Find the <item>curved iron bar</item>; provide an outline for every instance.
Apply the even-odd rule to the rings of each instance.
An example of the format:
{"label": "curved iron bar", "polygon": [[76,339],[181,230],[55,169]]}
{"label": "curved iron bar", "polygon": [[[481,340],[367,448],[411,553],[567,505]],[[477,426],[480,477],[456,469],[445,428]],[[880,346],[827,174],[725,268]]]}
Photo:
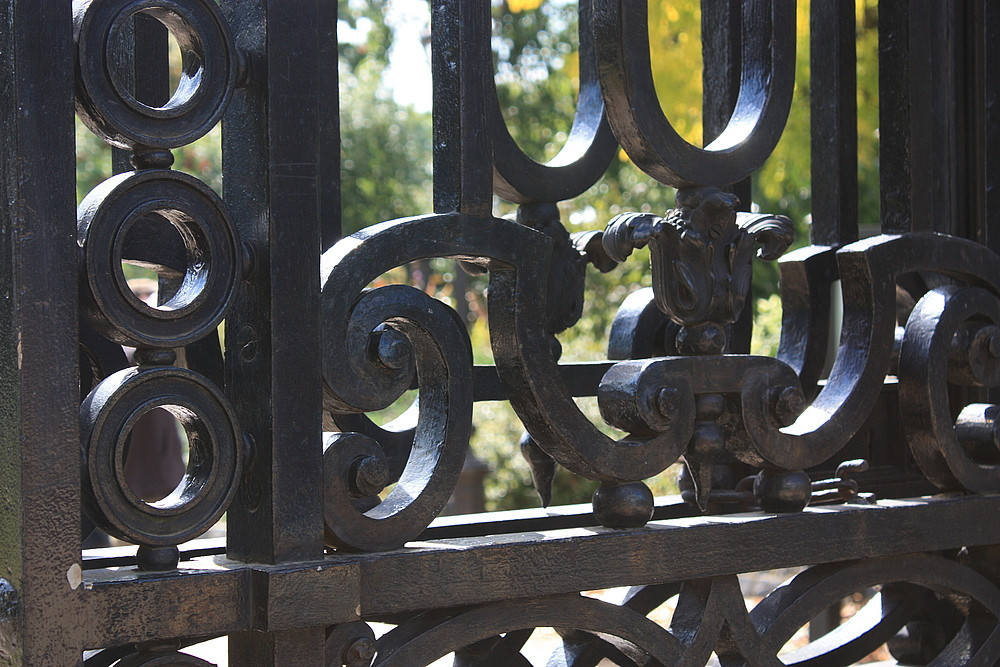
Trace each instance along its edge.
{"label": "curved iron bar", "polygon": [[768,652],[777,652],[795,632],[832,604],[855,592],[879,585],[902,583],[910,586],[890,596],[878,617],[859,628],[843,628],[854,632],[835,631],[791,656],[794,665],[850,665],[890,639],[921,607],[914,599],[906,600],[906,591],[917,587],[942,594],[962,594],[974,600],[996,620],[985,631],[975,618],[967,618],[959,631],[930,664],[940,666],[958,664],[992,664],[1000,654],[1000,590],[981,574],[952,560],[929,554],[914,555],[822,565],[807,570],[770,594],[749,613]]}
{"label": "curved iron bar", "polygon": [[777,358],[792,367],[799,377],[804,391],[811,397],[818,392],[817,384],[826,364],[831,322],[831,287],[839,277],[837,270],[836,248],[813,245],[793,251],[779,259],[780,278],[779,283],[782,309],[781,332]]}
{"label": "curved iron bar", "polygon": [[[878,236],[848,245],[837,252],[844,297],[844,317],[840,346],[826,386],[792,425],[781,429],[773,428],[765,418],[746,418],[747,430],[755,449],[769,465],[790,470],[802,470],[830,459],[863,424],[881,388],[890,363],[895,325],[895,278],[921,269],[943,273],[980,285],[994,292],[1000,290],[1000,260],[985,247],[968,240],[936,234],[911,234],[904,236]],[[770,385],[767,376],[750,376],[742,393],[744,413],[763,417],[769,409],[765,398]]]}
{"label": "curved iron bar", "polygon": [[979,384],[989,386],[1000,384],[1000,362],[990,350],[990,339],[1000,333],[1000,303],[996,294],[977,288],[947,286],[931,290],[920,299],[906,324],[899,361],[900,403],[902,424],[915,459],[927,478],[943,489],[964,489],[979,493],[1000,491],[1000,465],[987,460],[979,461],[957,436],[947,389],[952,354],[955,338],[962,326],[973,322],[975,328],[967,355],[973,363],[973,371]]}
{"label": "curved iron bar", "polygon": [[[496,85],[492,86],[493,103],[488,110],[493,144],[493,190],[499,197],[519,204],[568,200],[579,195],[601,179],[615,155],[618,145],[605,114],[605,103],[601,92],[594,40],[591,27],[593,11],[590,0],[584,0],[579,7],[579,43],[580,85],[575,116],[568,138],[559,153],[547,163],[540,164],[525,154],[512,137],[503,117],[496,95]],[[491,63],[484,63],[488,72],[492,69]]]}
{"label": "curved iron bar", "polygon": [[[444,507],[457,483],[465,460],[472,422],[472,350],[463,322],[452,309],[411,286],[391,285],[367,292],[351,307],[343,350],[360,341],[375,348],[362,351],[371,367],[370,375],[377,383],[382,370],[394,380],[394,371],[403,370],[403,376],[417,374],[421,399],[413,441],[395,487],[382,502],[364,512],[354,508],[352,496],[370,497],[378,494],[389,480],[390,464],[378,443],[358,434],[333,435],[324,455],[324,513],[329,544],[359,550],[385,550],[399,547],[417,536]],[[376,387],[391,393],[392,386],[384,385]],[[393,336],[392,345],[387,347],[384,339]],[[336,269],[330,279],[336,283]]]}
{"label": "curved iron bar", "polygon": [[472,608],[414,630],[404,625],[384,635],[377,641],[378,653],[373,667],[382,667],[426,665],[451,652],[495,636],[528,628],[543,627],[571,628],[600,633],[626,655],[641,664],[647,664],[650,658],[664,665],[675,664],[683,652],[680,642],[668,632],[640,613],[624,607],[581,596],[572,595],[534,600],[509,602]]}
{"label": "curved iron bar", "polygon": [[742,3],[743,38],[742,75],[736,106],[727,126],[716,139],[704,148],[695,147],[681,138],[662,112],[649,65],[648,12],[646,0],[594,0],[594,29],[601,82],[610,122],[620,143],[637,166],[661,183],[680,188],[695,186],[726,186],[743,179],[763,164],[781,136],[789,110],[794,86],[795,52],[795,4],[778,0],[753,0]]}

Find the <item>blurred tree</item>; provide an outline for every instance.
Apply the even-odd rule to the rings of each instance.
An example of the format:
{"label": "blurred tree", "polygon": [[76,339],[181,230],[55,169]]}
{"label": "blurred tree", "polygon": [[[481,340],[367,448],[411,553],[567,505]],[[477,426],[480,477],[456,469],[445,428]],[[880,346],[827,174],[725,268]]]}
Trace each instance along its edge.
{"label": "blurred tree", "polygon": [[343,61],[340,68],[341,94],[342,191],[341,200],[344,235],[384,220],[431,212],[431,166],[432,136],[429,116],[398,105],[380,83],[385,61],[368,56],[361,59],[353,69]]}
{"label": "blurred tree", "polygon": [[390,4],[389,0],[339,0],[340,36],[340,52],[342,207],[343,231],[346,235],[377,222],[431,211],[431,166],[432,136],[430,115],[396,103],[383,81],[393,43],[393,32],[383,17]]}

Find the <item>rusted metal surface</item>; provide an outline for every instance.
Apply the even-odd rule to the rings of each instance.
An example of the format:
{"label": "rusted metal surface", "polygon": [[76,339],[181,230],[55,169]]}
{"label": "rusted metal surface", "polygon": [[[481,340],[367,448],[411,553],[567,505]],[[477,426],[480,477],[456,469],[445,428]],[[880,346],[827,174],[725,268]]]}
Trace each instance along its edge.
{"label": "rusted metal surface", "polygon": [[[882,2],[879,11],[881,235],[859,240],[854,2],[812,0],[812,243],[781,258],[783,322],[777,359],[747,354],[751,263],[778,259],[792,244],[792,223],[778,211],[749,212],[750,181],[783,134],[795,79],[796,4],[779,0],[703,1],[705,147],[684,142],[663,114],[652,82],[645,1],[580,0],[580,98],[567,147],[548,165],[526,156],[504,124],[492,78],[490,2],[433,0],[434,210],[376,224],[340,240],[338,145],[336,5],[318,0],[4,0],[0,5],[0,112],[4,121],[0,347],[0,662],[22,665],[206,665],[185,649],[208,638],[229,636],[229,665],[424,665],[453,652],[455,665],[521,665],[534,628],[558,629],[551,666],[684,664],[771,665],[794,633],[855,592],[878,587],[878,595],[851,621],[782,659],[786,664],[849,665],[881,647],[905,664],[992,664],[1000,660],[1000,439],[994,388],[1000,385],[1000,259],[996,254],[997,54],[1000,13],[991,3]],[[590,506],[440,519],[467,457],[475,401],[508,400],[526,427],[520,446],[545,505],[557,466],[601,484]],[[608,360],[565,364],[556,335],[580,320],[588,265],[608,273],[649,245],[653,286],[626,299],[608,333]],[[475,366],[467,325],[452,307],[409,285],[370,286],[390,269],[436,257],[457,258],[470,272],[487,273],[494,366]],[[599,181],[618,150],[678,197],[672,211],[622,214],[597,229],[569,234],[560,208]],[[124,475],[130,428],[147,412],[163,408],[179,420],[191,446],[184,480],[162,501],[140,499]],[[81,122],[115,149],[115,176],[96,187],[73,214],[73,105]],[[173,167],[172,151],[204,135],[223,122],[224,193]],[[736,575],[787,566],[804,569],[747,609]],[[132,295],[119,265],[126,260],[157,270],[163,295],[157,308]],[[369,418],[415,388],[420,397],[407,428],[382,429]],[[681,497],[655,500],[643,481],[681,461]],[[81,552],[80,523],[97,526],[134,546]],[[166,75],[168,29],[187,56],[173,96]],[[580,411],[578,397],[596,397],[604,420],[626,434],[615,441]],[[832,348],[834,289],[843,293],[839,347]],[[198,539],[227,512],[226,541]],[[580,592],[629,586],[618,603]],[[519,206],[515,216],[495,217],[494,195]],[[650,614],[675,597],[668,624]],[[137,348],[131,368],[120,346]]]}

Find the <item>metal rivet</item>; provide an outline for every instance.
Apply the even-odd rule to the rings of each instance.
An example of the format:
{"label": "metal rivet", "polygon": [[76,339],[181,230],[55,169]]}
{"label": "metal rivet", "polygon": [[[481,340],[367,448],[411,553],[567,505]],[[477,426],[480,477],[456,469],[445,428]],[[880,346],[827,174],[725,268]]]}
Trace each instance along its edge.
{"label": "metal rivet", "polygon": [[412,347],[408,338],[394,329],[385,328],[374,332],[371,349],[375,360],[384,367],[393,370],[399,370],[405,368],[412,356]]}
{"label": "metal rivet", "polygon": [[777,392],[772,404],[772,414],[776,421],[783,427],[791,425],[805,409],[806,405],[806,399],[801,389],[797,387],[787,387]]}
{"label": "metal rivet", "polygon": [[991,357],[996,358],[1000,357],[1000,331],[995,327],[989,327],[988,330],[985,343],[986,350]]}
{"label": "metal rivet", "polygon": [[675,418],[680,407],[680,393],[676,388],[668,387],[660,389],[656,397],[656,408],[658,413],[670,424]]}
{"label": "metal rivet", "polygon": [[362,497],[367,497],[376,495],[383,490],[387,482],[389,473],[386,463],[378,457],[368,456],[358,460],[351,468],[349,476],[349,485],[352,493]]}
{"label": "metal rivet", "polygon": [[375,655],[376,647],[375,643],[371,638],[363,637],[351,642],[344,650],[342,656],[343,664],[347,667],[368,667],[371,663]]}

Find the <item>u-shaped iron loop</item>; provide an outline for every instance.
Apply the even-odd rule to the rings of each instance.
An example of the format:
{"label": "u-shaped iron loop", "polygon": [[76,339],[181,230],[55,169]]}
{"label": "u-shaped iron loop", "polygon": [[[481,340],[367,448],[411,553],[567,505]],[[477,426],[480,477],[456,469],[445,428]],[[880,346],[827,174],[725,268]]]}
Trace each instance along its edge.
{"label": "u-shaped iron loop", "polygon": [[780,138],[789,112],[795,77],[795,3],[770,0],[748,0],[742,4],[743,53],[740,90],[734,111],[724,131],[706,147],[700,149],[681,138],[662,111],[652,77],[648,31],[647,0],[594,0],[593,26],[600,78],[610,123],[618,140],[631,158],[642,170],[663,184],[675,187],[726,186],[745,178],[762,165]]}

